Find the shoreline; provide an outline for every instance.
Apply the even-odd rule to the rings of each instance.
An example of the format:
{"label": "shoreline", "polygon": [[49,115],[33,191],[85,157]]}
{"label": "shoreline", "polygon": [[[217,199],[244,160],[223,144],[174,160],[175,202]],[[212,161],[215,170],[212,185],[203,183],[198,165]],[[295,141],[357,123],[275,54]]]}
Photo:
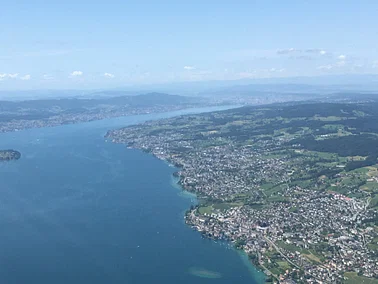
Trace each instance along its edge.
{"label": "shoreline", "polygon": [[[170,167],[174,168],[176,171],[171,174],[171,184],[175,189],[180,190],[182,194],[181,197],[185,198],[194,197],[196,200],[196,205],[190,207],[183,212],[184,218],[184,223],[188,226],[194,231],[200,233],[201,237],[216,243],[219,242],[227,243],[236,253],[238,253],[243,262],[247,267],[249,271],[253,276],[253,277],[257,278],[265,283],[268,275],[264,272],[264,268],[259,265],[255,264],[249,257],[247,252],[243,249],[237,248],[233,242],[229,240],[225,239],[217,239],[209,236],[195,229],[195,226],[187,222],[187,214],[194,208],[200,206],[200,197],[197,193],[187,190],[180,182],[182,177],[177,176],[177,171],[179,173],[180,167],[171,162],[167,159],[161,158],[150,151],[147,151],[143,149],[137,148],[127,144],[123,144],[127,149],[132,150],[140,151],[153,157],[163,162]],[[118,142],[110,141],[113,143],[117,143]]]}
{"label": "shoreline", "polygon": [[70,125],[74,125],[93,122],[106,120],[109,119],[117,119],[124,117],[139,116],[154,115],[158,115],[168,113],[177,112],[184,111],[182,112],[203,108],[218,108],[221,110],[229,109],[233,108],[242,107],[242,105],[225,104],[217,105],[211,105],[206,106],[192,105],[190,106],[167,109],[160,110],[151,112],[147,111],[133,112],[121,114],[108,114],[101,117],[84,117],[76,119],[67,120],[62,118],[54,120],[50,119],[51,120],[17,120],[17,125],[11,126],[5,126],[0,123],[0,133],[13,133],[32,129],[51,128]]}

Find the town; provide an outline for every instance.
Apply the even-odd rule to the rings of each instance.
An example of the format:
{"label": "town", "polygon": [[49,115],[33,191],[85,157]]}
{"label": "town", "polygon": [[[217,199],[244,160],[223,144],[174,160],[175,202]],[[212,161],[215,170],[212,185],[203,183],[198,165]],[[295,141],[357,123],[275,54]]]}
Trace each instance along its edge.
{"label": "town", "polygon": [[63,113],[55,114],[45,118],[25,119],[18,117],[21,115],[16,115],[9,120],[5,121],[0,121],[0,132],[8,132],[19,131],[24,129],[37,128],[50,127],[69,124],[73,124],[98,120],[109,118],[133,115],[139,115],[143,114],[156,113],[180,110],[186,108],[186,107],[182,105],[154,106],[141,108],[123,109],[115,109],[113,108],[101,109],[94,111],[84,111],[77,113]]}
{"label": "town", "polygon": [[353,283],[361,282],[378,283],[378,246],[377,207],[378,201],[377,131],[377,127],[364,131],[366,116],[373,120],[378,117],[378,108],[362,104],[331,104],[316,103],[304,105],[249,107],[197,115],[183,116],[146,123],[108,132],[107,137],[118,143],[124,143],[130,147],[144,150],[176,166],[178,170],[179,183],[184,189],[197,194],[200,203],[187,211],[185,222],[207,237],[231,241],[237,248],[245,251],[250,257],[251,261],[266,273],[268,281],[275,283]]}
{"label": "town", "polygon": [[203,107],[247,105],[255,105],[286,101],[291,100],[301,100],[308,99],[310,95],[306,96],[283,94],[271,94],[263,97],[257,96],[231,96],[228,94],[217,97],[192,97],[173,95],[162,93],[149,93],[141,95],[90,99],[82,98],[48,99],[21,101],[0,101],[0,132],[9,132],[32,128],[37,128],[48,127],[85,122],[110,118],[134,115],[138,115],[176,111],[184,109]]}

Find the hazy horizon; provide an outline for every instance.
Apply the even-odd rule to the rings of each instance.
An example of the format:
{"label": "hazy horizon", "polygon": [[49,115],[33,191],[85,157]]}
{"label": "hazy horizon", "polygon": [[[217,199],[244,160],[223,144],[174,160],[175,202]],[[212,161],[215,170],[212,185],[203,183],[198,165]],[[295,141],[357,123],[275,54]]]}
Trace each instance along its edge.
{"label": "hazy horizon", "polygon": [[0,20],[2,44],[0,48],[0,90],[33,89],[103,89],[127,86],[175,83],[179,82],[273,78],[287,78],[306,76],[373,74],[378,76],[378,55],[376,31],[370,27],[378,26],[378,2],[368,1],[319,1],[313,2],[293,1],[239,1],[237,5],[228,1],[191,1],[186,3],[171,1],[110,1],[99,3],[69,0],[59,3],[52,2],[19,0],[3,3]]}
{"label": "hazy horizon", "polygon": [[342,74],[338,75],[304,76],[280,77],[262,78],[230,80],[183,81],[153,84],[152,83],[140,84],[133,84],[129,85],[125,84],[112,87],[107,87],[69,88],[69,86],[65,87],[47,88],[18,88],[18,87],[7,89],[0,89],[0,93],[22,93],[26,92],[37,93],[62,92],[75,91],[82,91],[83,93],[109,91],[137,92],[141,93],[146,92],[153,92],[168,91],[172,88],[188,87],[187,92],[194,94],[198,91],[200,92],[214,88],[225,88],[241,86],[246,86],[281,85],[303,85],[319,87],[329,86],[334,87],[357,87],[361,86],[374,87],[378,92],[378,75],[374,74]]}

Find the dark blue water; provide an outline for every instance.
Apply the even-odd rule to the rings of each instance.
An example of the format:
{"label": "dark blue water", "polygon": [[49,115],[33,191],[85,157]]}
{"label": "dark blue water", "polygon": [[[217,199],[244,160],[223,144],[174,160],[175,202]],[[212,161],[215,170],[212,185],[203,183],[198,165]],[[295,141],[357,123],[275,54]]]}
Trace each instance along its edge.
{"label": "dark blue water", "polygon": [[[179,283],[217,283],[221,284],[240,283],[263,283],[263,277],[249,266],[239,253],[225,245],[202,239],[199,233],[191,230],[183,221],[184,211],[191,205],[191,198],[183,197],[182,192],[172,185],[172,174],[174,170],[165,163],[147,154],[105,141],[103,137],[106,130],[145,120],[171,116],[182,112],[166,114],[127,117],[53,128],[34,129],[0,135],[0,149],[14,148],[22,152],[21,160],[0,164],[0,284],[7,284],[75,284],[120,283],[124,284]],[[216,279],[202,278],[188,273],[192,267],[218,272],[223,277]]]}

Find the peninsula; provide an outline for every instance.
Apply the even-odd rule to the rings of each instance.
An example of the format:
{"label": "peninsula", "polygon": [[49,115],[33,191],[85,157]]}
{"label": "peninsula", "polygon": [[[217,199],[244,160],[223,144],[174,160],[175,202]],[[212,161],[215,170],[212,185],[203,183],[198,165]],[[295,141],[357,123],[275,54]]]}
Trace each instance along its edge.
{"label": "peninsula", "polygon": [[259,266],[267,275],[267,281],[279,283],[378,283],[378,102],[356,103],[329,103],[313,102],[244,107],[225,111],[183,116],[140,124],[108,132],[106,136],[116,143],[123,143],[131,147],[144,150],[178,167],[179,184],[186,190],[196,193],[199,199],[199,205],[191,207],[186,214],[186,222],[207,237],[232,241],[236,247],[245,251],[253,263]]}

